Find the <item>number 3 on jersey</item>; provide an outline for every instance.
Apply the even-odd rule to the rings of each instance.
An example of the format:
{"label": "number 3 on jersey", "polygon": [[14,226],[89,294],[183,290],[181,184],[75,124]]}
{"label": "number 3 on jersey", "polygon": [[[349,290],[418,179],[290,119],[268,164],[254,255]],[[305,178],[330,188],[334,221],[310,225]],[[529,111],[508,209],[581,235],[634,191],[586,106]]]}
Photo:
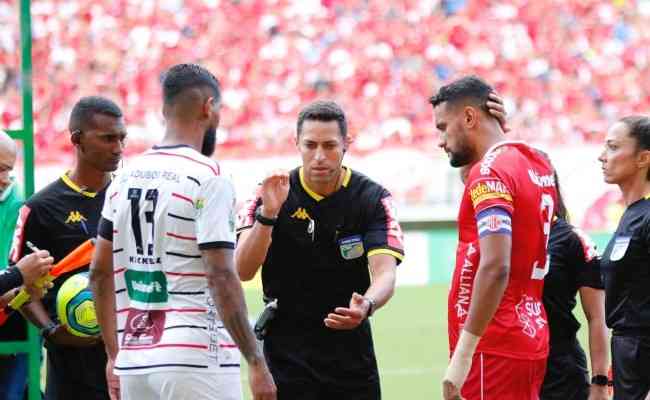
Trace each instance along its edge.
{"label": "number 3 on jersey", "polygon": [[543,223],[543,227],[545,239],[546,257],[543,268],[538,267],[540,261],[535,261],[532,271],[531,279],[538,280],[543,280],[549,270],[550,262],[550,256],[548,253],[548,246],[550,235],[551,225],[554,214],[554,202],[552,196],[546,194],[542,194],[541,201],[541,216]]}
{"label": "number 3 on jersey", "polygon": [[[142,195],[142,189],[138,188],[129,188],[128,193],[128,198],[131,203],[131,225],[136,245],[137,254],[144,255],[144,250],[142,232],[140,217],[140,202]],[[158,196],[157,189],[150,189],[146,191],[144,202],[151,202],[151,210],[144,211],[145,223],[151,225],[150,233],[147,245],[147,255],[152,257],[153,253],[155,225],[154,217]],[[145,203],[143,209],[147,206]]]}

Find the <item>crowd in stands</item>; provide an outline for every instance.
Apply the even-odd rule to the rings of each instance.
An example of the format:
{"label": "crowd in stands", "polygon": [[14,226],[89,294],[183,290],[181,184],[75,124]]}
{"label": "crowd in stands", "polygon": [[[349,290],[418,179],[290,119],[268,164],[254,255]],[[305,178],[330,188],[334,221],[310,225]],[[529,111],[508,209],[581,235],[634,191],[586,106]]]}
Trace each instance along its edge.
{"label": "crowd in stands", "polygon": [[[184,61],[199,62],[219,76],[223,89],[220,156],[244,157],[291,151],[297,113],[304,104],[318,97],[338,100],[347,112],[352,133],[356,139],[352,150],[360,154],[391,146],[405,146],[434,151],[437,137],[428,98],[439,86],[459,75],[471,73],[485,77],[504,96],[511,118],[512,136],[557,145],[599,144],[609,123],[621,115],[650,110],[650,0],[402,0],[398,1],[344,0],[73,0],[32,0],[32,35],[34,114],[38,161],[55,161],[64,156],[69,143],[65,128],[71,105],[81,96],[98,93],[110,96],[126,110],[132,151],[140,150],[162,135],[159,78],[169,65]],[[0,128],[21,126],[18,0],[0,1]]]}

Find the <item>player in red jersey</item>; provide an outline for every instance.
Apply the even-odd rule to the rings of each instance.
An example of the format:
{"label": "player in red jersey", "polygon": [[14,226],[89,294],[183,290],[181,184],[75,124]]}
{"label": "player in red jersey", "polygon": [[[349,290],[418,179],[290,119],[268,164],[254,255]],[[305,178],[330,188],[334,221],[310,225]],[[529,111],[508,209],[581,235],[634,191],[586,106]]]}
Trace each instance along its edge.
{"label": "player in red jersey", "polygon": [[507,141],[499,121],[490,114],[486,106],[493,88],[477,77],[465,77],[441,88],[430,100],[434,108],[437,128],[441,131],[440,146],[448,153],[452,167],[471,165],[458,216],[459,236],[456,265],[449,294],[449,332],[451,360],[443,381],[444,399],[460,399],[537,400],[545,372],[549,333],[542,301],[543,280],[548,270],[547,245],[554,208],[557,198],[552,168],[544,157],[523,142]]}

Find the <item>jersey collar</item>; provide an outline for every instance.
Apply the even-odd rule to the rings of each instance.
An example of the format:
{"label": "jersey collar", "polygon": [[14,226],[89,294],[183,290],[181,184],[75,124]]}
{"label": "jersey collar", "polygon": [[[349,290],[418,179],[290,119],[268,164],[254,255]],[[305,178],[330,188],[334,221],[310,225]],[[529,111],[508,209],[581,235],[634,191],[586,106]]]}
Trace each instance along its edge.
{"label": "jersey collar", "polygon": [[507,145],[520,144],[527,145],[527,143],[523,141],[517,140],[505,140],[496,143],[489,148],[485,154],[488,154],[494,151],[496,148]]}
{"label": "jersey collar", "polygon": [[68,173],[68,171],[61,176],[61,180],[70,188],[76,192],[86,197],[92,198],[96,198],[97,192],[91,192],[84,190],[69,178]]}
{"label": "jersey collar", "polygon": [[[310,188],[309,188],[304,179],[303,167],[299,167],[299,179],[302,187],[308,195],[318,202],[324,199],[324,196],[317,193]],[[349,167],[343,166],[345,170],[345,175],[343,179],[342,186],[347,187],[350,182],[352,171]]]}

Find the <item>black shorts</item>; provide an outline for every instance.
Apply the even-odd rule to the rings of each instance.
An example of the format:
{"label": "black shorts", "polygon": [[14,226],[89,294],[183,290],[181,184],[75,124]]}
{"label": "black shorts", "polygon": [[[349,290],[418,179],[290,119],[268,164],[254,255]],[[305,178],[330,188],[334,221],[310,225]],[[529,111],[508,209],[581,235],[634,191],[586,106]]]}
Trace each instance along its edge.
{"label": "black shorts", "polygon": [[381,399],[379,379],[369,325],[365,323],[360,328],[350,331],[332,331],[302,332],[297,335],[284,330],[280,331],[274,326],[264,343],[264,352],[278,389],[278,400],[319,400],[323,399],[350,400],[377,400]]}
{"label": "black shorts", "polygon": [[615,333],[612,337],[611,343],[612,359],[612,367],[614,386],[614,400],[644,400],[650,389],[650,336],[636,336],[618,335]]}
{"label": "black shorts", "polygon": [[589,395],[590,382],[585,353],[576,340],[552,346],[552,351],[548,359],[546,373],[540,395],[540,400],[587,400]]}
{"label": "black shorts", "polygon": [[109,400],[105,373],[107,358],[103,344],[88,348],[81,348],[47,345],[47,372],[45,400]]}

